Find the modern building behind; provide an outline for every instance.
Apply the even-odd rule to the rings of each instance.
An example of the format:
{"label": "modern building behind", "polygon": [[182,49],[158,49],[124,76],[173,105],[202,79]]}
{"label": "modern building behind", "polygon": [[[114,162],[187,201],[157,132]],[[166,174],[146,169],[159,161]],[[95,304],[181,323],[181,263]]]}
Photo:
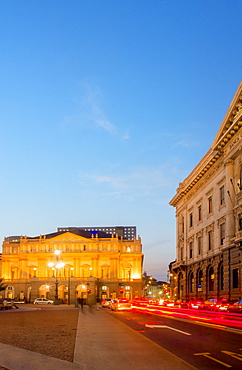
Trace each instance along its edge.
{"label": "modern building behind", "polygon": [[205,155],[185,180],[179,184],[176,194],[170,202],[170,205],[176,208],[176,261],[170,264],[170,276],[171,290],[175,298],[215,298],[226,297],[232,299],[236,299],[242,296],[242,128],[242,82],[235,95],[209,151]]}
{"label": "modern building behind", "polygon": [[58,228],[58,231],[69,231],[82,230],[87,231],[93,233],[98,232],[102,232],[110,235],[111,234],[118,234],[119,237],[123,237],[125,239],[132,239],[136,238],[136,226],[105,226],[103,227],[62,227]]}
{"label": "modern building behind", "polygon": [[20,299],[31,301],[39,297],[45,297],[51,299],[58,297],[61,301],[74,303],[78,297],[93,299],[97,297],[101,298],[106,297],[110,298],[123,297],[131,299],[142,297],[142,273],[143,259],[141,238],[126,239],[116,233],[111,235],[102,231],[94,232],[86,231],[81,228],[65,228],[69,231],[58,231],[53,233],[34,237],[22,236],[11,236],[5,238],[2,247],[2,271],[1,275],[8,286],[5,292],[0,292],[9,298]]}

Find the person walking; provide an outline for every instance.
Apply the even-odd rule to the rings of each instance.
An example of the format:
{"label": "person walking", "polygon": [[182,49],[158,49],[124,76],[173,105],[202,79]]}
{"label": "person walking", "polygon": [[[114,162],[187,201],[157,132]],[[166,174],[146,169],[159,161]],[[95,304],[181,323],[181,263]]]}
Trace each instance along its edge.
{"label": "person walking", "polygon": [[79,302],[81,309],[82,313],[83,313],[84,299],[83,298],[79,298]]}
{"label": "person walking", "polygon": [[96,302],[96,310],[99,310],[100,309],[100,305],[101,301],[99,297],[97,297]]}

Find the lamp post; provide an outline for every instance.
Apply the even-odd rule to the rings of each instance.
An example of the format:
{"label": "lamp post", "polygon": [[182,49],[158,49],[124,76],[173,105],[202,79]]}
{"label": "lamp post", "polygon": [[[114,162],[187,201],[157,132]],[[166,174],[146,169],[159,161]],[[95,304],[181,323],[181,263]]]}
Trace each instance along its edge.
{"label": "lamp post", "polygon": [[70,277],[70,271],[73,272],[73,268],[69,268],[69,272],[68,283],[68,305],[70,305],[70,299],[71,289],[70,284],[71,286],[70,281],[71,276],[73,276],[72,274]]}
{"label": "lamp post", "polygon": [[53,273],[54,275],[54,271],[55,269],[56,273],[55,279],[56,277],[55,286],[56,284],[55,290],[55,294],[54,305],[56,305],[60,304],[60,302],[58,298],[58,285],[59,285],[57,273],[58,269],[64,267],[65,264],[64,263],[59,261],[59,256],[61,252],[59,250],[55,250],[56,262],[49,262],[48,265],[50,267],[52,267]]}

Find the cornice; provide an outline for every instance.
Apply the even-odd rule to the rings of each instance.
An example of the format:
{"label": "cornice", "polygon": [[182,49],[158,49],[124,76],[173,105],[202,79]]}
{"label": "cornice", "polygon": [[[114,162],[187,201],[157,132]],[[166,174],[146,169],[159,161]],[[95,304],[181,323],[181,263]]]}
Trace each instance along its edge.
{"label": "cornice", "polygon": [[236,93],[225,117],[223,121],[216,137],[210,149],[185,180],[180,184],[176,194],[169,203],[171,206],[176,207],[179,202],[193,189],[195,185],[201,181],[209,170],[215,167],[215,163],[224,156],[226,150],[230,144],[230,150],[239,140],[238,136],[234,141],[234,136],[241,130],[242,124],[242,81]]}

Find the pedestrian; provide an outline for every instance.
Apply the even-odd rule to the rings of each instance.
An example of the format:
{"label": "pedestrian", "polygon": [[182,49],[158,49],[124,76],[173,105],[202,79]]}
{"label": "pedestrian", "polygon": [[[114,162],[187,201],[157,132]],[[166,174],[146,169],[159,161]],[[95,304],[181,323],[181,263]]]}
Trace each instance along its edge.
{"label": "pedestrian", "polygon": [[81,311],[83,312],[84,300],[83,298],[79,298],[79,302],[81,307]]}
{"label": "pedestrian", "polygon": [[8,304],[6,299],[4,299],[3,302],[3,306],[6,311],[8,308]]}
{"label": "pedestrian", "polygon": [[20,309],[19,308],[13,300],[11,302],[12,309],[14,306],[16,309]]}
{"label": "pedestrian", "polygon": [[95,304],[94,299],[89,298],[88,301],[89,308],[89,312],[92,313],[92,309],[94,304]]}
{"label": "pedestrian", "polygon": [[99,310],[100,308],[100,303],[101,301],[99,297],[97,297],[96,302],[96,310]]}

